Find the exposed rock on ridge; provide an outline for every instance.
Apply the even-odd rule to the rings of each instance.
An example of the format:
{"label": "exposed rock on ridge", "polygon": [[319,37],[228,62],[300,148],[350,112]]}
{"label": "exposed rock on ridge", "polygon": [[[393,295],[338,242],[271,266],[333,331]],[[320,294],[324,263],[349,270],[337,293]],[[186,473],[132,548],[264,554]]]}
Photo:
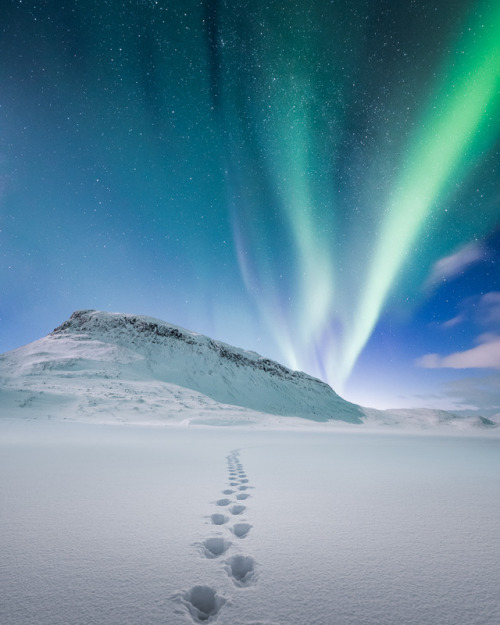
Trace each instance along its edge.
{"label": "exposed rock on ridge", "polygon": [[176,339],[190,345],[205,346],[212,350],[221,358],[233,363],[237,366],[256,368],[275,376],[291,380],[306,379],[332,390],[327,384],[302,372],[293,371],[274,361],[260,356],[253,352],[246,352],[209,338],[157,320],[143,316],[121,314],[105,313],[89,309],[74,312],[69,319],[55,329],[51,334],[56,335],[66,331],[90,332],[98,330],[102,332],[110,332],[112,336],[116,336],[116,332],[126,331],[129,339],[133,343],[146,338],[153,343],[161,344],[160,339]]}
{"label": "exposed rock on ridge", "polygon": [[205,422],[218,421],[225,422],[259,420],[258,413],[322,421],[337,420],[361,424],[364,413],[360,407],[343,400],[325,383],[304,373],[293,371],[254,352],[239,349],[151,317],[86,310],[79,310],[46,337],[0,357],[0,378],[4,391],[3,399],[4,405],[29,407],[35,413],[49,416],[64,413],[66,418],[84,418],[133,421],[192,421],[203,418]]}

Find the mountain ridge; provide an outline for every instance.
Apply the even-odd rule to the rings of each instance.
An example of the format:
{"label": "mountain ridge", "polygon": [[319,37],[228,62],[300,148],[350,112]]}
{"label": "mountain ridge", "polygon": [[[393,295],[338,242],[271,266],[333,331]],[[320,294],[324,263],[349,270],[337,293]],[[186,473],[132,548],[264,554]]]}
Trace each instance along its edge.
{"label": "mountain ridge", "polygon": [[[158,338],[173,338],[191,345],[200,345],[204,343],[219,356],[224,359],[235,363],[239,366],[253,366],[273,375],[290,379],[308,379],[331,389],[326,383],[303,372],[291,370],[277,362],[262,356],[255,352],[238,348],[155,318],[146,316],[116,313],[105,313],[106,317],[97,310],[90,309],[75,311],[69,319],[53,330],[50,334],[56,335],[76,327],[80,330],[89,330],[93,327],[104,328],[108,325],[115,328],[132,328],[139,333],[152,335]],[[92,324],[92,320],[99,323]]]}
{"label": "mountain ridge", "polygon": [[149,316],[104,312],[88,309],[76,311],[45,337],[0,355],[0,416],[35,419],[46,418],[114,423],[235,425],[242,424],[266,427],[303,427],[307,421],[357,427],[362,424],[375,429],[400,427],[433,430],[441,428],[457,430],[499,430],[497,420],[480,417],[465,417],[441,410],[423,409],[378,410],[359,406],[342,399],[328,384],[303,372],[294,371],[255,352],[232,346],[203,335]]}
{"label": "mountain ridge", "polygon": [[[40,393],[53,395],[58,401],[65,397],[70,411],[95,413],[105,406],[119,418],[133,409],[140,421],[140,411],[156,413],[157,419],[168,421],[187,409],[196,410],[209,404],[212,413],[222,406],[235,408],[283,417],[288,416],[319,421],[338,420],[359,425],[364,415],[360,407],[342,399],[325,383],[302,372],[296,372],[253,352],[234,347],[202,335],[151,317],[91,310],[79,310],[45,337],[2,356],[0,371],[3,389],[16,390],[35,393],[30,401],[32,405],[41,403]],[[111,405],[110,395],[120,400]],[[140,396],[142,406],[135,405]]]}

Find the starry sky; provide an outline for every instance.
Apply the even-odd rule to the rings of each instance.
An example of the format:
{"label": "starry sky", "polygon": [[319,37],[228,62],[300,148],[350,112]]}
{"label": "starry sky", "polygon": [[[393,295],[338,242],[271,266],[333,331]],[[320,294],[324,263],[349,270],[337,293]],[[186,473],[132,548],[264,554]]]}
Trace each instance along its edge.
{"label": "starry sky", "polygon": [[150,315],[257,352],[326,380],[346,399],[374,407],[434,407],[487,415],[500,412],[500,5],[494,0],[167,0],[5,0],[0,28],[0,353],[42,337],[80,307]]}

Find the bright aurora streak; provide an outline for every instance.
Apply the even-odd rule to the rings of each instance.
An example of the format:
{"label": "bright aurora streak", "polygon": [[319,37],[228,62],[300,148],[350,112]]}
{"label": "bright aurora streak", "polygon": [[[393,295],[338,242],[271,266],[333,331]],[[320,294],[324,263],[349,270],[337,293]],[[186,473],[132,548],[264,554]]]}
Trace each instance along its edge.
{"label": "bright aurora streak", "polygon": [[[334,388],[341,390],[380,317],[392,289],[412,260],[412,252],[433,213],[445,210],[446,195],[460,178],[465,178],[496,140],[498,129],[491,126],[499,110],[500,46],[500,6],[495,6],[470,21],[442,65],[416,123],[407,137],[396,173],[383,195],[372,199],[366,193],[364,201],[378,206],[368,206],[368,212],[379,215],[369,244],[360,233],[353,233],[358,245],[352,258],[359,257],[344,272],[334,251],[339,247],[339,229],[336,219],[337,200],[332,189],[318,191],[313,185],[328,175],[316,173],[335,158],[318,141],[318,128],[324,132],[325,112],[309,79],[311,60],[297,54],[268,59],[261,77],[269,92],[252,95],[264,98],[260,119],[250,114],[245,103],[236,108],[244,126],[240,131],[238,148],[230,157],[241,164],[246,155],[248,169],[256,168],[273,188],[281,214],[266,232],[263,225],[269,226],[269,215],[256,227],[255,214],[260,211],[258,194],[265,198],[269,190],[233,182],[236,188],[233,215],[239,262],[247,287],[255,297],[262,315],[278,338],[283,354],[291,365],[314,373],[328,380]],[[331,150],[339,149],[336,133],[341,134],[342,108],[330,105],[328,124],[336,126],[329,144]],[[263,146],[258,164],[240,145]],[[265,251],[279,247],[278,260]],[[483,227],[491,225],[493,217]]]}
{"label": "bright aurora streak", "polygon": [[[251,0],[82,0],[72,3],[9,0],[4,3],[0,58],[0,351],[7,351],[45,335],[77,309],[88,308],[151,315],[261,354],[321,378],[348,399],[376,407],[427,405],[459,410],[469,406],[494,414],[500,407],[498,371],[479,355],[494,348],[500,331],[499,286],[500,227],[498,157],[500,146],[500,7],[497,0]],[[451,354],[464,371],[446,367]],[[474,366],[466,368],[463,354],[474,354]]]}
{"label": "bright aurora streak", "polygon": [[370,336],[393,284],[403,264],[407,261],[406,254],[422,231],[431,212],[440,209],[439,200],[457,169],[462,177],[467,176],[467,169],[473,166],[477,158],[496,137],[488,122],[500,110],[500,5],[490,14],[482,16],[481,22],[472,25],[469,34],[455,51],[452,65],[445,74],[436,97],[432,100],[411,143],[394,189],[393,196],[387,205],[363,293],[350,330],[339,374],[341,384],[351,371],[360,353]]}

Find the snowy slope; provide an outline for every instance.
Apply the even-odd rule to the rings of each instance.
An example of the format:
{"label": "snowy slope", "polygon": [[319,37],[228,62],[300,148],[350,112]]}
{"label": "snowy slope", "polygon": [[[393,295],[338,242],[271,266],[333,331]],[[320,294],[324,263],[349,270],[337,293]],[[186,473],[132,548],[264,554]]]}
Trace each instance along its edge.
{"label": "snowy slope", "polygon": [[364,425],[372,429],[382,428],[423,430],[487,431],[500,433],[499,420],[460,416],[446,411],[425,409],[379,410],[361,407],[343,400],[325,383],[304,373],[294,371],[252,352],[239,349],[151,317],[86,310],[78,311],[46,337],[0,356],[0,417],[43,419],[49,418],[107,423],[152,423],[231,425],[238,424],[265,427],[302,428],[308,423]]}
{"label": "snowy slope", "polygon": [[255,353],[242,350],[150,317],[85,310],[78,311],[46,337],[0,356],[0,409],[3,416],[55,417],[135,422],[179,421],[208,419],[212,422],[247,422],[259,417],[250,410],[273,415],[299,417],[318,421],[339,420],[359,424],[364,414],[360,407],[343,400],[326,384],[306,374],[292,371]]}
{"label": "snowy slope", "polygon": [[242,428],[167,428],[119,427],[74,423],[18,421],[0,420],[1,523],[0,624],[11,625],[331,625],[497,625],[500,621],[498,520],[500,516],[500,440],[469,437],[358,434],[363,426],[352,426],[354,432],[322,431],[279,431]]}

